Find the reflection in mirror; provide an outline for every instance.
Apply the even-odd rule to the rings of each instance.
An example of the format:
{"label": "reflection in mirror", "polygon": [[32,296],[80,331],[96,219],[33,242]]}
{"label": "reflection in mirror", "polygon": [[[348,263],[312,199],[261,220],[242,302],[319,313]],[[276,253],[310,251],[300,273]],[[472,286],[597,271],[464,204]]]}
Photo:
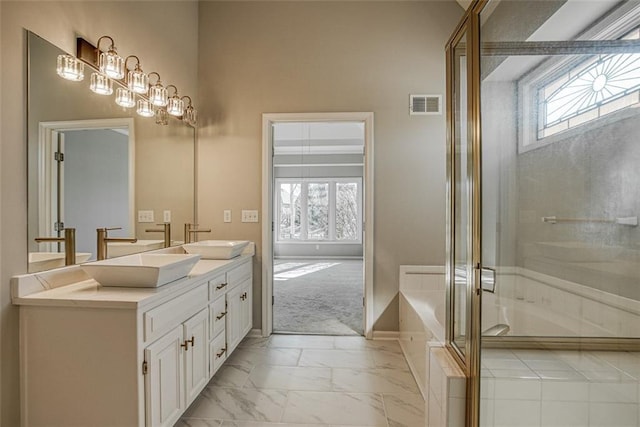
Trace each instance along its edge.
{"label": "reflection in mirror", "polygon": [[[29,224],[28,231],[29,273],[65,266],[64,228],[75,228],[75,263],[97,259],[97,228],[119,228],[109,231],[109,238],[136,238],[138,242],[107,242],[107,258],[160,248],[165,245],[165,237],[159,223],[172,222],[174,230],[179,230],[183,224],[194,222],[194,129],[177,119],[169,118],[167,125],[157,125],[154,119],[136,116],[135,109],[125,109],[115,104],[113,97],[96,95],[88,89],[89,80],[74,82],[62,79],[56,73],[56,61],[62,50],[28,31],[29,76],[28,81],[28,164]],[[60,241],[36,243],[35,238],[60,238]],[[177,245],[176,236],[168,241]]]}

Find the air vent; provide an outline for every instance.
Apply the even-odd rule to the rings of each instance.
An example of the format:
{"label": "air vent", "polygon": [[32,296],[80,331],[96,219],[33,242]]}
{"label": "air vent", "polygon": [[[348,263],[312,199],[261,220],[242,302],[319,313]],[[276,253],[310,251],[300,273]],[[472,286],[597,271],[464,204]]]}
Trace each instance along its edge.
{"label": "air vent", "polygon": [[441,95],[410,95],[410,103],[409,107],[410,111],[410,115],[434,115],[442,113],[441,108],[441,102],[442,98]]}

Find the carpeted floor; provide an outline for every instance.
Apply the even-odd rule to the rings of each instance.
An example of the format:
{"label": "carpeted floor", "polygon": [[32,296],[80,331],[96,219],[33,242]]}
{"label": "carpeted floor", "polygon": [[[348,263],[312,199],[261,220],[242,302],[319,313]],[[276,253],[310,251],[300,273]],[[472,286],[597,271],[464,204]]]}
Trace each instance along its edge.
{"label": "carpeted floor", "polygon": [[274,289],[273,326],[275,332],[305,333],[333,335],[363,335],[363,260],[286,260],[276,260],[274,267]]}

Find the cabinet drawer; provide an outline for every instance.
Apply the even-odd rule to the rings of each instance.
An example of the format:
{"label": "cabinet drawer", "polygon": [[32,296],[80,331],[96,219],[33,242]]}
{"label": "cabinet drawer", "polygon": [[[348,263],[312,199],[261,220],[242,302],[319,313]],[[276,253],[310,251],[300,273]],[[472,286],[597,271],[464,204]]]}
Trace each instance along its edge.
{"label": "cabinet drawer", "polygon": [[212,339],[225,329],[225,325],[227,312],[226,307],[226,300],[224,296],[222,296],[209,305],[209,318],[210,324],[209,333],[210,331],[209,339]]}
{"label": "cabinet drawer", "polygon": [[207,283],[202,283],[193,289],[167,302],[144,313],[143,317],[144,331],[144,340],[147,342],[159,337],[167,331],[183,322],[196,312],[206,307],[208,299],[208,294]]}
{"label": "cabinet drawer", "polygon": [[224,333],[217,336],[210,344],[210,351],[211,375],[213,375],[220,367],[226,359],[227,356],[225,335]]}
{"label": "cabinet drawer", "polygon": [[226,274],[222,273],[209,280],[209,299],[214,300],[224,293],[227,289],[227,285]]}
{"label": "cabinet drawer", "polygon": [[252,263],[250,258],[248,261],[237,267],[231,270],[227,274],[227,281],[229,285],[229,288],[236,286],[252,275]]}

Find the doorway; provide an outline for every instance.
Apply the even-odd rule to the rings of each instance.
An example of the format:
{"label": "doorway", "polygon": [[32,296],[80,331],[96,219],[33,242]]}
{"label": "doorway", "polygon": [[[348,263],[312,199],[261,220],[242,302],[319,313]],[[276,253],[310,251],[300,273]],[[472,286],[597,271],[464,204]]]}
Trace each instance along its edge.
{"label": "doorway", "polygon": [[95,259],[95,228],[116,225],[121,228],[114,236],[127,236],[134,232],[134,180],[133,172],[135,145],[133,134],[133,121],[129,119],[106,119],[102,120],[55,122],[40,122],[41,146],[39,152],[41,169],[39,175],[39,196],[42,207],[39,216],[39,236],[60,235],[65,226],[77,229],[76,249],[81,253],[91,254],[91,258]]}
{"label": "doorway", "polygon": [[371,300],[373,224],[372,217],[372,113],[333,113],[329,114],[283,114],[264,115],[263,212],[263,335],[268,336],[271,332],[336,335],[370,335],[369,309],[368,304]]}

